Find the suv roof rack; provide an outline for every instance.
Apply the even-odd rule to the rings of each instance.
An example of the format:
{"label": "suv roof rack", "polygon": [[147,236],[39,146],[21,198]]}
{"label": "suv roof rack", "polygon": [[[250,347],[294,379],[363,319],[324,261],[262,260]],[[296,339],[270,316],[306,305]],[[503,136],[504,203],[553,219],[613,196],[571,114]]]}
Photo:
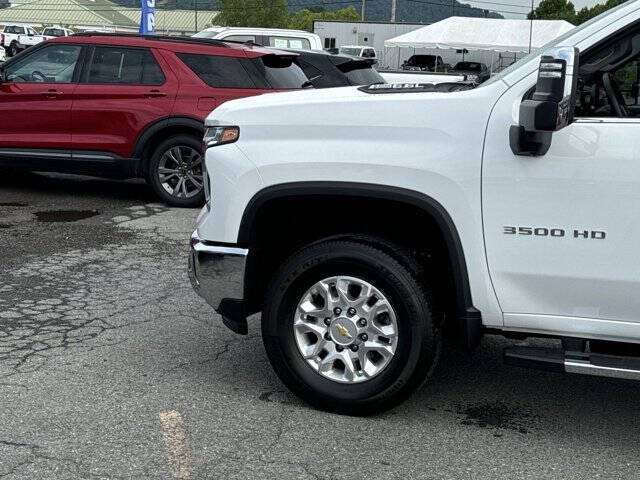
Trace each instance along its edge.
{"label": "suv roof rack", "polygon": [[251,47],[252,46],[261,47],[262,45],[249,41],[248,42],[206,38],[185,36],[179,35],[175,36],[165,35],[143,35],[138,33],[104,32],[91,32],[87,31],[74,34],[74,36],[83,36],[87,37],[94,36],[109,36],[135,38],[140,38],[148,40],[178,42],[213,45],[223,47],[228,47],[228,44],[239,44]]}

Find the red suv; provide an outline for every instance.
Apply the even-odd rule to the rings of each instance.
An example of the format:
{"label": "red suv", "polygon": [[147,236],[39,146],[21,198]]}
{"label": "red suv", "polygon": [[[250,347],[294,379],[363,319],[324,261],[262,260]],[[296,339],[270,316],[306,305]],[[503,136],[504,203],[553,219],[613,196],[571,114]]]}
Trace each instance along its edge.
{"label": "red suv", "polygon": [[163,201],[176,206],[197,206],[204,202],[201,145],[204,118],[216,107],[227,100],[280,90],[299,88],[309,80],[293,61],[297,55],[235,43],[179,37],[93,34],[82,34],[48,41],[30,49],[6,62],[0,69],[0,166],[125,178],[143,177]]}

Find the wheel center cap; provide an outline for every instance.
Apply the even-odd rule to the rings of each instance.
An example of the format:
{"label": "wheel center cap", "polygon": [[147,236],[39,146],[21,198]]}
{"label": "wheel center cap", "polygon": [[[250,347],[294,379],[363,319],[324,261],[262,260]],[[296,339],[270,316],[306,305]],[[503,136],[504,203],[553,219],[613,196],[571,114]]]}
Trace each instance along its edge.
{"label": "wheel center cap", "polygon": [[345,345],[349,345],[356,340],[357,333],[357,329],[353,322],[349,319],[344,317],[338,317],[332,322],[329,330],[332,340],[337,344],[345,346]]}

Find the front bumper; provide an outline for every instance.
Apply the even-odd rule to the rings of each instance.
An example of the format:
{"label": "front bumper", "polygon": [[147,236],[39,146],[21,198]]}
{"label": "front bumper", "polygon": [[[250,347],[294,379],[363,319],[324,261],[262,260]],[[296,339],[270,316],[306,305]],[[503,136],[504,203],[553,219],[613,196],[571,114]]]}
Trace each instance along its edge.
{"label": "front bumper", "polygon": [[188,264],[188,270],[191,283],[196,293],[200,296],[223,317],[223,323],[236,333],[247,334],[248,329],[244,307],[244,283],[246,263],[249,250],[241,248],[215,244],[200,240],[195,231],[191,238],[191,245]]}

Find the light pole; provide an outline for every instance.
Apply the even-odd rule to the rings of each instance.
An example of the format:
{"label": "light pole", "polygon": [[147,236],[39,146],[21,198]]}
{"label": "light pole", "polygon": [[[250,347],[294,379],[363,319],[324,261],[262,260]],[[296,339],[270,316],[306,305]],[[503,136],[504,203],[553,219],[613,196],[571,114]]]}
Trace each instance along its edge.
{"label": "light pole", "polygon": [[390,20],[393,24],[396,20],[397,0],[391,0],[391,18]]}
{"label": "light pole", "polygon": [[361,11],[361,21],[364,21],[365,19],[365,8],[366,0],[362,0]]}

